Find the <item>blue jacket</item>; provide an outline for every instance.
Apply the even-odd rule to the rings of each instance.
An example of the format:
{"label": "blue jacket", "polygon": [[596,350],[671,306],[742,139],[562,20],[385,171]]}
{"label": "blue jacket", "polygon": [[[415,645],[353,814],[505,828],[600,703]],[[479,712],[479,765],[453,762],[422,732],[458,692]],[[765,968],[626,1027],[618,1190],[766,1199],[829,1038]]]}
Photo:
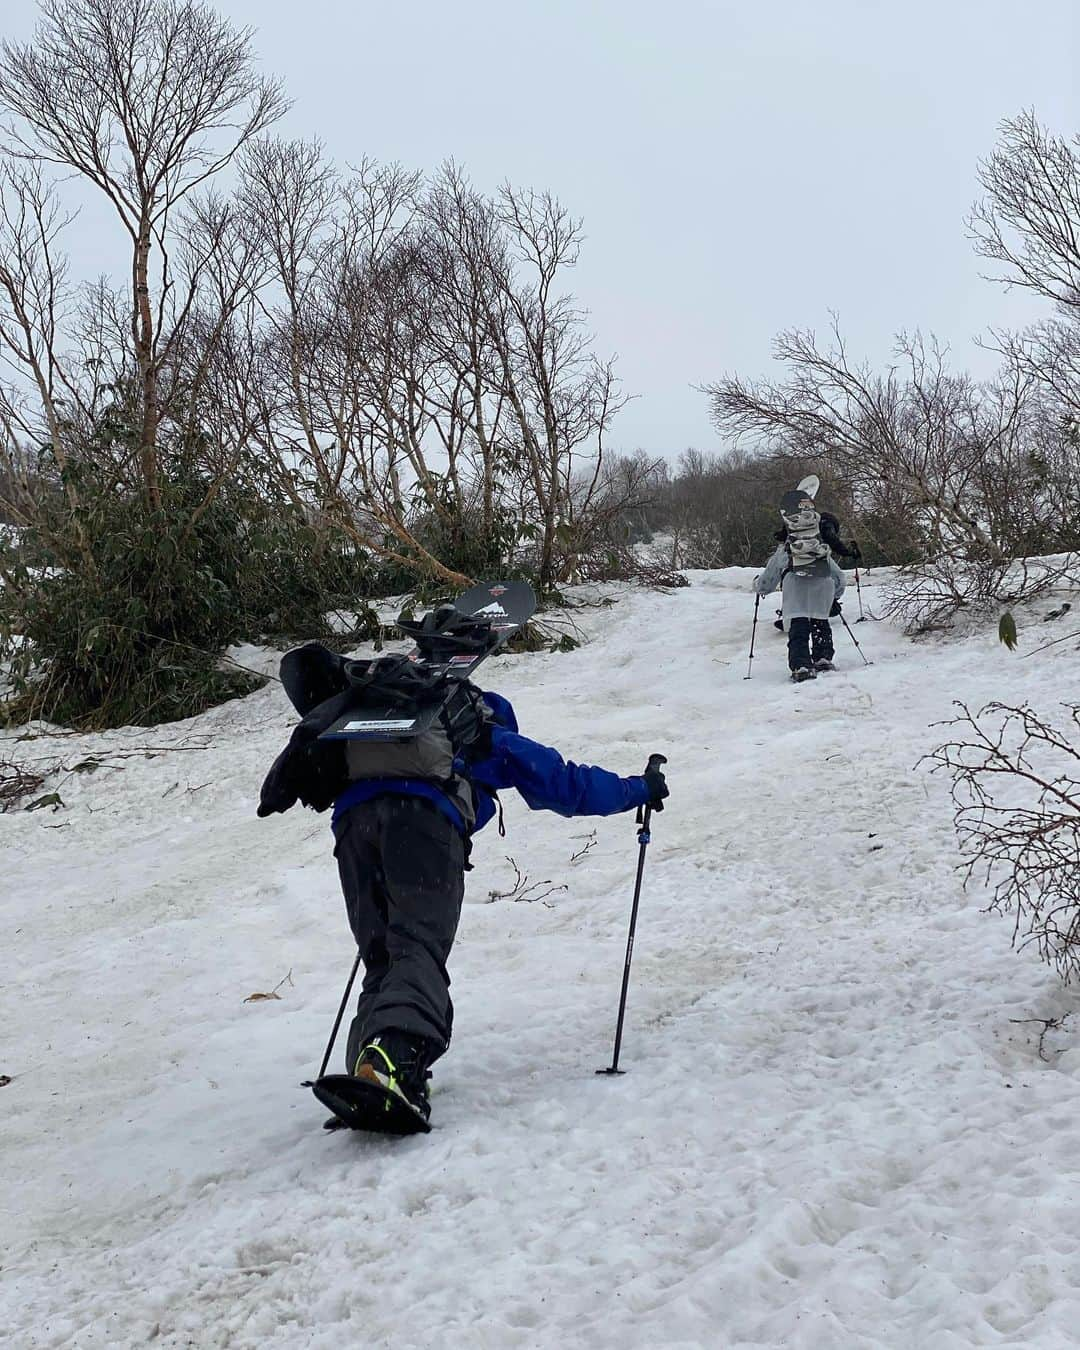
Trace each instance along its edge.
{"label": "blue jacket", "polygon": [[[516,717],[509,701],[490,691],[483,696],[494,717],[491,735],[491,753],[484,759],[468,763],[460,758],[455,761],[455,772],[472,783],[476,804],[476,820],[472,833],[481,829],[496,815],[495,793],[502,788],[515,788],[531,809],[549,809],[567,817],[615,814],[647,803],[651,794],[642,776],[624,778],[603,769],[564,761],[557,751],[519,735]],[[459,810],[436,784],[422,779],[364,779],[353,782],[334,802],[333,823],[335,828],[344,813],[357,804],[387,794],[421,796],[433,802],[464,835],[468,832]]]}

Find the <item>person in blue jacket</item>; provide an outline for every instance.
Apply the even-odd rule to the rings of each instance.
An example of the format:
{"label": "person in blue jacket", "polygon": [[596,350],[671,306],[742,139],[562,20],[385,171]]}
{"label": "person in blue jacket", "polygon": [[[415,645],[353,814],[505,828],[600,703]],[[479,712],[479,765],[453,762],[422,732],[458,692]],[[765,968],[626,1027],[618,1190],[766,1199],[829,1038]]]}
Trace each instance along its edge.
{"label": "person in blue jacket", "polygon": [[[496,792],[513,788],[532,809],[550,810],[567,817],[612,815],[650,803],[658,810],[669,791],[660,769],[625,778],[604,769],[565,761],[557,751],[520,734],[512,705],[497,693],[477,691],[482,715],[480,734],[453,762],[449,777],[386,775],[356,777],[334,794],[332,822],[337,863],[349,921],[365,967],[364,981],[347,1042],[347,1071],[401,1097],[427,1121],[430,1111],[427,1082],[430,1067],[450,1046],[453,1016],[447,964],[456,933],[464,894],[464,874],[473,836],[496,815]],[[299,798],[312,804],[285,749],[264,784],[259,815],[287,809]]]}

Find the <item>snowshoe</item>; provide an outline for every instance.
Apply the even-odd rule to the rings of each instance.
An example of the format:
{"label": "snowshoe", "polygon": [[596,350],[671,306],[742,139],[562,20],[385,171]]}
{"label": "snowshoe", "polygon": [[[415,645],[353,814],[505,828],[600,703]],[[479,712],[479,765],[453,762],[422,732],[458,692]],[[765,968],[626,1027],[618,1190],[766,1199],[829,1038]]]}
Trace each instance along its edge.
{"label": "snowshoe", "polygon": [[822,658],[814,659],[813,667],[816,672],[820,672],[835,671],[836,667],[831,659]]}
{"label": "snowshoe", "polygon": [[427,1058],[423,1042],[404,1033],[392,1030],[374,1038],[361,1052],[352,1075],[326,1075],[312,1085],[316,1097],[331,1109],[350,1128],[397,1134],[429,1132],[430,1101],[427,1086]]}
{"label": "snowshoe", "polygon": [[791,677],[792,681],[799,683],[815,679],[816,674],[815,670],[805,667],[799,667],[791,671]]}
{"label": "snowshoe", "polygon": [[426,1114],[402,1095],[384,1087],[353,1075],[325,1075],[311,1085],[317,1099],[334,1113],[333,1118],[324,1123],[324,1128],[330,1130],[346,1128],[396,1135],[405,1135],[430,1132],[431,1127]]}

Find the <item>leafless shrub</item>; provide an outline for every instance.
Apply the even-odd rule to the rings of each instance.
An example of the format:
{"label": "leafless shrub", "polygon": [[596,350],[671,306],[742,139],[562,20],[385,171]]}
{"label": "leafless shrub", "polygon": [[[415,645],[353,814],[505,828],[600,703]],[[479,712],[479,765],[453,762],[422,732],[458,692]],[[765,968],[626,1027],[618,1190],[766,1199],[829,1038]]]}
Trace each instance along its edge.
{"label": "leafless shrub", "polygon": [[947,631],[954,627],[958,616],[965,611],[978,621],[996,607],[1032,601],[1063,586],[1080,585],[1080,556],[1073,554],[1043,559],[966,559],[947,553],[898,568],[893,584],[887,589],[884,612],[902,619],[909,634],[922,634]]}
{"label": "leafless shrub", "polygon": [[1042,1028],[1038,1035],[1037,1050],[1039,1059],[1046,1063],[1052,1062],[1049,1056],[1045,1053],[1047,1037],[1052,1033],[1063,1031],[1073,1014],[1071,1010],[1055,1018],[1038,1018],[1010,1019],[1011,1023],[1017,1025],[1036,1025]]}
{"label": "leafless shrub", "polygon": [[594,828],[587,837],[586,835],[585,841],[581,848],[576,850],[570,857],[570,864],[575,864],[586,858],[597,845],[598,841],[598,832]]}
{"label": "leafless shrub", "polygon": [[960,714],[942,725],[955,729],[953,738],[930,753],[930,762],[951,774],[956,827],[965,861],[965,882],[977,875],[994,888],[990,909],[1014,914],[1014,946],[1034,944],[1042,959],[1055,966],[1066,983],[1080,973],[1080,745],[1080,705],[1066,705],[1072,725],[1063,730],[1054,726],[1025,704],[1018,707],[992,702],[974,715],[960,702]]}
{"label": "leafless shrub", "polygon": [[625,544],[599,543],[588,553],[578,559],[574,580],[599,582],[608,581],[622,581],[633,582],[651,589],[664,590],[684,588],[690,584],[687,578],[656,553]]}
{"label": "leafless shrub", "polygon": [[601,474],[579,478],[572,491],[574,515],[556,535],[559,581],[588,581],[627,580],[661,588],[684,586],[687,581],[638,545],[649,536],[648,518],[660,495],[666,476],[666,465],[639,452],[631,456],[619,456],[604,462]]}

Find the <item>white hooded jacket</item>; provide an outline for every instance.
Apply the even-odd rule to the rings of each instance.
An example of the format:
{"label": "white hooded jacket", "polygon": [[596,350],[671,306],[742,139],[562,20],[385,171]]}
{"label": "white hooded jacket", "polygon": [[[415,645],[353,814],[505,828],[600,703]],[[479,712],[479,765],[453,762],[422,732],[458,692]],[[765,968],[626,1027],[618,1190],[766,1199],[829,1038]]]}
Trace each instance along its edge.
{"label": "white hooded jacket", "polygon": [[786,546],[782,543],[776,550],[755,582],[755,589],[759,596],[768,595],[782,583],[782,605],[784,620],[797,618],[826,619],[833,605],[844,593],[846,583],[841,569],[829,557],[829,574],[822,576],[802,576],[790,569],[790,560]]}

